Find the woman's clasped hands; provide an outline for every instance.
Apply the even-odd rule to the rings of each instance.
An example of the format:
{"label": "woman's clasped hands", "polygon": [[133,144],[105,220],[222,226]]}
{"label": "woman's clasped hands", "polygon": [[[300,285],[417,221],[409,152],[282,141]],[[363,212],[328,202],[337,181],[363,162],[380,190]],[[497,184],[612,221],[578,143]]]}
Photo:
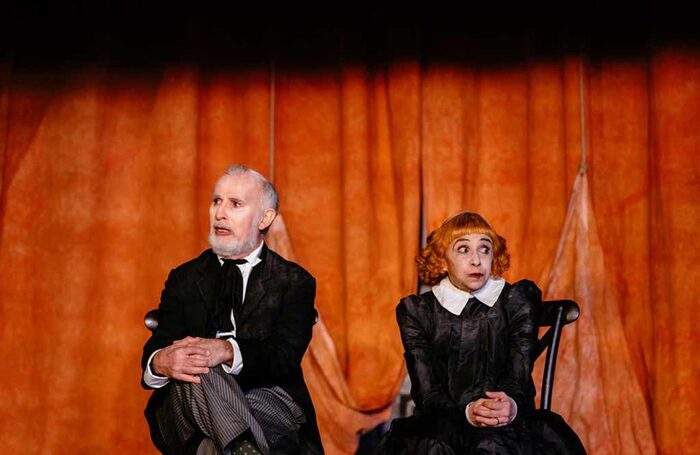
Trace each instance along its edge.
{"label": "woman's clasped hands", "polygon": [[465,412],[469,423],[477,427],[498,427],[506,425],[512,422],[516,415],[517,411],[517,407],[513,399],[508,396],[505,392],[492,392],[486,391],[486,398],[481,398],[472,402],[466,407]]}

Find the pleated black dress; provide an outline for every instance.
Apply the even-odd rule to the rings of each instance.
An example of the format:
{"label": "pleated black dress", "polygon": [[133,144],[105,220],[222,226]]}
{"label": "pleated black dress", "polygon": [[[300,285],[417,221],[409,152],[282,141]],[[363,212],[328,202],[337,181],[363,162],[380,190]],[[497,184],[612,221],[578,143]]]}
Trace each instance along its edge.
{"label": "pleated black dress", "polygon": [[[492,308],[471,297],[459,316],[453,314],[441,305],[432,291],[402,299],[396,310],[412,387],[411,394],[416,406],[415,416],[394,420],[389,433],[380,446],[379,453],[400,454],[577,454],[586,453],[577,436],[559,416],[551,412],[536,410],[534,405],[535,389],[531,376],[534,350],[537,338],[541,293],[533,282],[524,280],[511,285],[507,283]],[[515,400],[518,408],[517,416],[511,424],[496,428],[477,428],[470,425],[465,418],[465,406],[470,402],[486,396],[484,391],[502,391]]]}

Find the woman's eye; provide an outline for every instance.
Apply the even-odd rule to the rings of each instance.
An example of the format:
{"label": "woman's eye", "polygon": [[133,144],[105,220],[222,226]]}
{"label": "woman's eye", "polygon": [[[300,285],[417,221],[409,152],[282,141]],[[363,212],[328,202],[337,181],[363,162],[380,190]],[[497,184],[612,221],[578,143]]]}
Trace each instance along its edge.
{"label": "woman's eye", "polygon": [[485,246],[480,248],[480,252],[483,254],[488,254],[490,250],[490,248]]}
{"label": "woman's eye", "polygon": [[465,246],[461,246],[456,250],[460,253],[466,253],[468,250],[469,249]]}

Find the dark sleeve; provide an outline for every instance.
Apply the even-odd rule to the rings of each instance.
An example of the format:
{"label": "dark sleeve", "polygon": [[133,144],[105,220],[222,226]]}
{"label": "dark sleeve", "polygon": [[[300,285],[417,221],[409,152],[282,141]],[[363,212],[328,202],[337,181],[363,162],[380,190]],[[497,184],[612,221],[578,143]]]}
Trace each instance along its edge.
{"label": "dark sleeve", "polygon": [[299,370],[303,356],[311,339],[312,331],[317,315],[314,305],[316,286],[315,279],[305,271],[300,270],[292,273],[286,290],[283,294],[279,312],[270,331],[268,336],[263,339],[237,339],[244,364],[243,369],[239,375],[240,379],[256,383],[284,384],[291,378],[293,373]]}
{"label": "dark sleeve", "polygon": [[445,379],[440,377],[444,375],[433,352],[427,327],[434,322],[426,305],[417,296],[410,296],[403,299],[396,308],[396,314],[405,352],[405,359],[412,386],[411,394],[418,410],[425,415],[438,415],[454,420],[464,420],[464,410],[454,401],[449,396],[444,389]]}
{"label": "dark sleeve", "polygon": [[508,316],[508,359],[509,365],[500,385],[502,390],[517,402],[519,411],[533,408],[535,391],[531,376],[532,371],[533,357],[537,341],[539,314],[541,307],[541,291],[532,281],[522,280],[510,287],[505,309]]}
{"label": "dark sleeve", "polygon": [[[183,319],[183,303],[184,299],[181,292],[183,283],[179,276],[180,274],[177,268],[170,272],[161,295],[158,317],[158,326],[145,345],[143,351],[141,364],[142,370],[146,368],[146,363],[153,352],[157,350],[171,345],[174,341],[186,337],[185,326]],[[142,380],[142,385],[146,388],[148,388]]]}

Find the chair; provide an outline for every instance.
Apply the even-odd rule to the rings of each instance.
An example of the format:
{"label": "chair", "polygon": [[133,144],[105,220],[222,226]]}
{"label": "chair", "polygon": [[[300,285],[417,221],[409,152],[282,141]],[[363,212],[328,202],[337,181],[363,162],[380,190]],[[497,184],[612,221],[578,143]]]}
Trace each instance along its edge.
{"label": "chair", "polygon": [[551,405],[555,370],[560,338],[564,326],[577,320],[580,312],[578,305],[573,300],[556,300],[552,301],[543,301],[543,307],[539,325],[541,327],[550,327],[539,340],[536,349],[536,355],[537,359],[547,349],[541,391],[540,409],[550,410]]}

